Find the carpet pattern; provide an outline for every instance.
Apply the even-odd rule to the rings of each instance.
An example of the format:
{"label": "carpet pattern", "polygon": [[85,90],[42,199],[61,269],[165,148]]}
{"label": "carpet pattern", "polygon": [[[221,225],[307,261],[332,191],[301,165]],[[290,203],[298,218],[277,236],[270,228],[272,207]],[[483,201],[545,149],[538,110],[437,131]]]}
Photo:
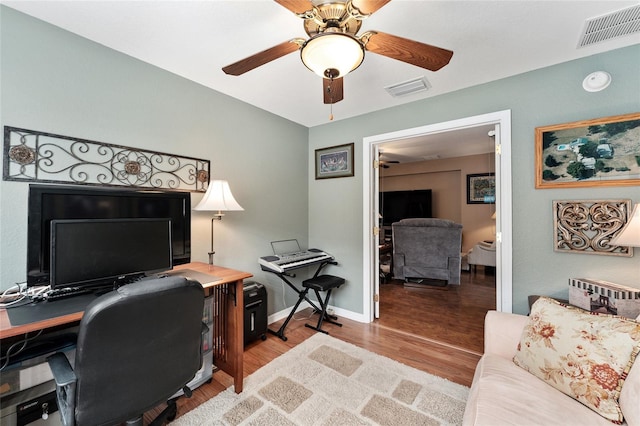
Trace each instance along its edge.
{"label": "carpet pattern", "polygon": [[230,388],[173,422],[177,426],[222,425],[315,425],[327,426],[374,425],[391,426],[426,425],[455,425],[461,423],[469,388],[404,365],[321,333],[317,333],[302,343],[260,369],[244,380],[244,392],[238,395]]}

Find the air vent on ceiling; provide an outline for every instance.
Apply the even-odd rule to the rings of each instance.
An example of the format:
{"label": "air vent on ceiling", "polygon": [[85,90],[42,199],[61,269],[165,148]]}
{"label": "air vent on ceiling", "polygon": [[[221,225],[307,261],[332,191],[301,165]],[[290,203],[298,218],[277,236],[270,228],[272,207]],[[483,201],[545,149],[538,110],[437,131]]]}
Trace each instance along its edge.
{"label": "air vent on ceiling", "polygon": [[425,77],[421,77],[399,83],[384,87],[385,89],[391,96],[396,97],[404,96],[427,90],[431,88],[430,84]]}
{"label": "air vent on ceiling", "polygon": [[597,17],[589,19],[585,22],[584,30],[579,41],[578,47],[582,47],[635,33],[640,31],[640,5],[636,5]]}

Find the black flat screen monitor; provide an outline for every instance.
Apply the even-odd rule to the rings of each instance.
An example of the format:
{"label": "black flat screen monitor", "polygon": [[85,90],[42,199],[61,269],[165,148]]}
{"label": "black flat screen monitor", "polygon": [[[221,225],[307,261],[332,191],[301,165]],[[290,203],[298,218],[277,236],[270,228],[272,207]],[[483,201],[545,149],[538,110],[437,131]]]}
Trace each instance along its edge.
{"label": "black flat screen monitor", "polygon": [[387,226],[406,218],[432,218],[432,192],[429,188],[424,190],[416,190],[394,191],[380,192],[380,209],[382,216],[382,225]]}
{"label": "black flat screen monitor", "polygon": [[52,289],[70,287],[81,287],[120,283],[125,283],[130,279],[150,273],[172,269],[171,236],[171,221],[167,219],[90,219],[88,220],[51,220],[51,238],[50,283]]}
{"label": "black flat screen monitor", "polygon": [[42,185],[31,184],[29,189],[28,210],[27,259],[27,282],[28,286],[49,285],[50,241],[50,224],[52,220],[81,219],[160,218],[171,218],[172,232],[172,261],[174,266],[191,262],[191,204],[189,192],[169,191],[134,190],[122,188],[101,188],[97,187]]}

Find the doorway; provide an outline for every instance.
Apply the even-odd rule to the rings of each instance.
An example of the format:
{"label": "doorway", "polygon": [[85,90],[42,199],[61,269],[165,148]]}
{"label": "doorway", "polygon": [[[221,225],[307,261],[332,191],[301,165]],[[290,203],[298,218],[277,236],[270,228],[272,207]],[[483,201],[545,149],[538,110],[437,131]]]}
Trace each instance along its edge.
{"label": "doorway", "polygon": [[[499,311],[512,312],[512,289],[511,285],[512,267],[511,180],[511,163],[510,159],[511,135],[511,110],[497,112],[378,135],[364,138],[363,151],[363,165],[374,165],[379,155],[379,149],[382,144],[424,136],[441,134],[481,126],[493,125],[496,149],[495,157],[496,202],[496,306]],[[363,304],[365,317],[372,321],[379,315],[379,274],[374,272],[379,268],[379,249],[377,232],[378,220],[378,193],[379,171],[378,167],[363,167],[363,208],[365,217],[363,232],[363,275],[364,279]]]}

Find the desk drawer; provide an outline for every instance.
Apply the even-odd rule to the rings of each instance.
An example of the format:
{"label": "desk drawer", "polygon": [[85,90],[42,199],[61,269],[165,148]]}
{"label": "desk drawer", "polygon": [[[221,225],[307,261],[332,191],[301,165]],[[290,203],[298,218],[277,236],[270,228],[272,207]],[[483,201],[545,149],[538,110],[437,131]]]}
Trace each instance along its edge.
{"label": "desk drawer", "polygon": [[[52,380],[44,383],[16,393],[10,396],[1,398],[0,423],[4,426],[55,426],[62,425],[57,406],[55,392],[55,384]],[[43,419],[43,412],[47,413],[46,419]]]}

